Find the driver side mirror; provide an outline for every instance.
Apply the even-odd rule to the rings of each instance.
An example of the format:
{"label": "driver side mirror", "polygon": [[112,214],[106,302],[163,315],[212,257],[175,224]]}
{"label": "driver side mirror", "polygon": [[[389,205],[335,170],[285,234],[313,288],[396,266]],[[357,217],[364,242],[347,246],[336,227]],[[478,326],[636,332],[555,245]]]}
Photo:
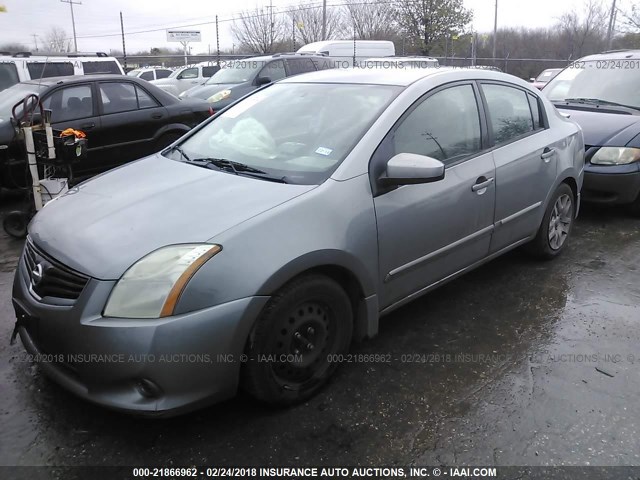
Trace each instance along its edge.
{"label": "driver side mirror", "polygon": [[261,87],[259,86],[265,85],[271,83],[271,78],[269,77],[264,76],[260,76],[256,78],[256,86]]}
{"label": "driver side mirror", "polygon": [[379,180],[383,186],[388,186],[429,183],[438,181],[444,179],[445,173],[445,165],[440,161],[431,157],[409,153],[399,153],[390,159],[387,163],[386,176],[382,176]]}

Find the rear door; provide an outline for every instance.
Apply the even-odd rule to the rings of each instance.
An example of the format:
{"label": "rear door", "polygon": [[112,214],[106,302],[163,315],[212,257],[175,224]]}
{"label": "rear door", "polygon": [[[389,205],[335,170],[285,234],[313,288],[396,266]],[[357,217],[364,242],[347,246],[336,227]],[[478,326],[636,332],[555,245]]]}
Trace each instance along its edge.
{"label": "rear door", "polygon": [[407,111],[377,149],[371,161],[370,169],[373,183],[386,168],[386,162],[397,153],[403,152],[420,154],[441,160],[445,165],[445,179],[436,182],[418,185],[407,185],[387,191],[379,190],[374,193],[374,202],[378,227],[381,305],[384,308],[436,283],[484,258],[488,254],[493,226],[495,199],[495,166],[484,135],[486,128],[479,106],[479,91],[473,82],[462,82],[441,87],[426,95]]}
{"label": "rear door", "polygon": [[514,244],[534,234],[539,227],[546,199],[555,182],[557,171],[557,149],[561,146],[555,143],[553,134],[547,126],[547,122],[542,103],[537,97],[526,90],[510,84],[481,82],[481,87],[486,105],[490,137],[494,147],[493,153],[496,166],[496,225],[491,245],[491,252],[495,252]]}
{"label": "rear door", "polygon": [[108,162],[111,166],[121,164],[136,159],[154,152],[154,136],[167,121],[168,114],[165,108],[151,95],[143,88],[133,82],[123,81],[105,81],[98,83],[99,101],[102,127],[100,133],[107,143],[108,157]]}

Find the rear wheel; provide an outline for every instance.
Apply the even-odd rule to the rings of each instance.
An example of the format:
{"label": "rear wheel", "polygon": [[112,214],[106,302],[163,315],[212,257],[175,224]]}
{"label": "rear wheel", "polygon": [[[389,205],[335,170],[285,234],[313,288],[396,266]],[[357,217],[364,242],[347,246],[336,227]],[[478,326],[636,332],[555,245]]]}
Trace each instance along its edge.
{"label": "rear wheel", "polygon": [[27,233],[27,228],[29,221],[29,216],[26,212],[20,211],[12,211],[3,219],[3,228],[7,234],[15,238],[22,239],[26,237]]}
{"label": "rear wheel", "polygon": [[575,215],[575,201],[573,192],[569,186],[563,183],[558,188],[550,201],[535,239],[526,246],[526,250],[530,253],[539,258],[548,259],[554,258],[564,250],[571,232]]}
{"label": "rear wheel", "polygon": [[158,151],[162,150],[174,142],[182,136],[182,133],[176,132],[169,132],[165,133],[158,138],[156,142],[156,147]]}
{"label": "rear wheel", "polygon": [[336,356],[347,352],[352,339],[353,319],[351,304],[348,296],[338,283],[323,275],[307,275],[291,282],[274,295],[254,327],[245,349],[248,359],[243,368],[242,377],[243,388],[257,399],[274,405],[288,405],[303,401],[317,392],[334,372],[338,365]]}

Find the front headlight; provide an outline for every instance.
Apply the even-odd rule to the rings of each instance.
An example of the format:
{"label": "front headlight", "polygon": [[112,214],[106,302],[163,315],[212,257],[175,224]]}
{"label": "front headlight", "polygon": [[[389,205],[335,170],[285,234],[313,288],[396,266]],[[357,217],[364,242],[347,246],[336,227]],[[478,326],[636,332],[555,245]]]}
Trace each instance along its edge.
{"label": "front headlight", "polygon": [[231,93],[231,90],[227,89],[225,89],[209,97],[207,100],[210,103],[215,103],[223,100],[229,97]]}
{"label": "front headlight", "polygon": [[590,161],[592,164],[603,165],[623,165],[632,163],[640,160],[640,148],[620,147],[601,147],[593,156]]}
{"label": "front headlight", "polygon": [[173,315],[175,307],[182,293],[188,282],[202,265],[222,249],[220,245],[202,244],[187,244],[163,247],[145,256],[128,269],[113,289],[105,307],[104,316],[109,317],[121,317],[141,319],[153,319]]}

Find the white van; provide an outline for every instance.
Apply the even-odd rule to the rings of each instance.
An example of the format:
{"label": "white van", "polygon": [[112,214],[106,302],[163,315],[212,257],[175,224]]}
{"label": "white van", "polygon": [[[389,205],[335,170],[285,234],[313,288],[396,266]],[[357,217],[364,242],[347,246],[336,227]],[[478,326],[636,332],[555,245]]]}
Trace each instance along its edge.
{"label": "white van", "polygon": [[333,40],[310,43],[298,49],[298,53],[308,53],[321,54],[340,61],[335,65],[340,67],[342,63],[348,63],[352,66],[354,57],[356,60],[377,57],[386,57],[395,55],[395,47],[392,41],[370,40]]}
{"label": "white van", "polygon": [[58,76],[84,75],[109,73],[114,74],[125,74],[117,58],[107,56],[105,53],[99,52],[95,54],[75,54],[63,56],[56,55],[44,56],[35,56],[28,52],[23,52],[12,55],[0,53],[0,91],[20,82],[35,79]]}

